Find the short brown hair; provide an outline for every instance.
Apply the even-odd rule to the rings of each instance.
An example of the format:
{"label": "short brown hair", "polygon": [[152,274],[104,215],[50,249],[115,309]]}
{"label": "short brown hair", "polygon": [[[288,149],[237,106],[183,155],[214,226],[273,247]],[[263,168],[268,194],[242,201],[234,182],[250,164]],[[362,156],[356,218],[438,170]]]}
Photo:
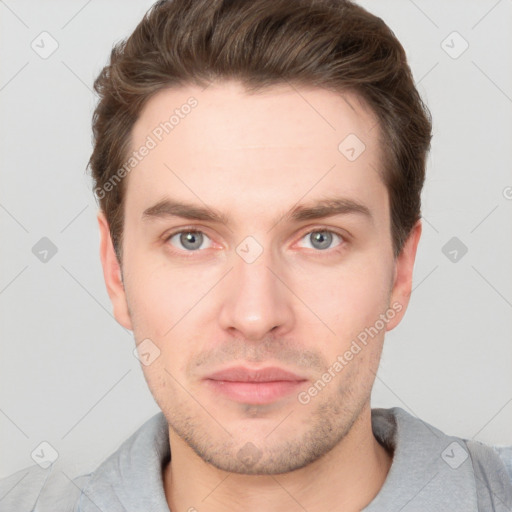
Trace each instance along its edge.
{"label": "short brown hair", "polygon": [[404,50],[388,26],[379,18],[348,0],[161,0],[153,5],[130,36],[113,47],[109,61],[95,81],[94,87],[100,98],[93,117],[94,148],[90,160],[95,191],[108,222],[114,247],[121,263],[125,179],[106,187],[126,161],[130,146],[132,128],[146,102],[157,92],[168,87],[193,84],[202,86],[216,79],[237,79],[249,92],[284,83],[323,88],[339,92],[352,91],[362,97],[378,118],[383,137],[383,179],[389,195],[393,249],[395,256],[399,254],[413,226],[420,217],[421,191],[424,181],[426,160],[431,138],[431,117],[416,89]]}

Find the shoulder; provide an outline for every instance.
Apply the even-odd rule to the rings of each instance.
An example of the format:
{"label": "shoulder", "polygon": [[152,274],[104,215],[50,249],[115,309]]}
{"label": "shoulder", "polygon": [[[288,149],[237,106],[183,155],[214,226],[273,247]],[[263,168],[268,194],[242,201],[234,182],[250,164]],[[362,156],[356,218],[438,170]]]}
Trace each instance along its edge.
{"label": "shoulder", "polygon": [[465,440],[469,452],[471,457],[480,509],[490,509],[491,505],[493,510],[508,510],[512,509],[512,473],[511,469],[512,461],[512,447],[494,447],[472,440]]}
{"label": "shoulder", "polygon": [[103,510],[124,510],[120,499],[129,491],[140,494],[140,489],[133,484],[146,473],[153,472],[152,484],[157,479],[159,463],[168,455],[168,443],[166,443],[166,420],[161,412],[148,420],[126,440],[97,468],[93,472],[70,478],[67,470],[57,462],[44,469],[36,464],[23,469],[0,480],[0,512],[72,512],[96,510],[96,499],[109,505]]}
{"label": "shoulder", "polygon": [[89,476],[79,501],[80,512],[95,512],[98,508],[112,512],[122,512],[130,508],[137,510],[168,510],[162,482],[162,468],[170,458],[170,450],[168,434],[168,425],[164,415],[160,412],[149,419]]}
{"label": "shoulder", "polygon": [[90,475],[82,475],[73,479],[69,479],[66,474],[54,465],[44,469],[35,464],[0,479],[0,511],[5,512],[52,512],[56,510],[60,512],[75,512],[83,488],[88,482]]}
{"label": "shoulder", "polygon": [[379,442],[393,451],[393,464],[389,475],[388,490],[395,491],[406,479],[411,487],[418,486],[427,479],[429,483],[428,487],[437,489],[429,497],[440,496],[447,501],[458,495],[463,510],[503,510],[503,503],[512,508],[512,447],[493,447],[475,441],[448,435],[424,421],[397,407],[392,409],[372,409],[372,426],[374,434]]}
{"label": "shoulder", "polygon": [[493,446],[493,450],[497,453],[505,468],[507,472],[509,478],[512,482],[512,446]]}

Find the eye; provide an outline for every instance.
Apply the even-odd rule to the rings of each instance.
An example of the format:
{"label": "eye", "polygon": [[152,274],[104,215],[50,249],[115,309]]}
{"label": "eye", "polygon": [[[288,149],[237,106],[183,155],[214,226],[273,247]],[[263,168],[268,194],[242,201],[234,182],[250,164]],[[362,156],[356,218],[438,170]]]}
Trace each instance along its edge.
{"label": "eye", "polygon": [[306,247],[323,251],[332,248],[331,245],[338,240],[338,246],[343,242],[343,238],[335,232],[327,230],[315,230],[307,233],[302,239],[311,245],[306,245]]}
{"label": "eye", "polygon": [[205,234],[200,231],[194,230],[184,230],[171,234],[167,239],[174,247],[191,252],[197,251],[199,249],[205,249],[211,247],[211,240]]}

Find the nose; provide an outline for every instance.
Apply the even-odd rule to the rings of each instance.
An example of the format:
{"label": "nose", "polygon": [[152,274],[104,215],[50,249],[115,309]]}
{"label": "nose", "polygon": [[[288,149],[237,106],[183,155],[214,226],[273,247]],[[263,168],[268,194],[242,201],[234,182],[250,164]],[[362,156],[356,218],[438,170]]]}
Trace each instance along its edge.
{"label": "nose", "polygon": [[270,251],[265,249],[255,261],[248,262],[236,253],[233,254],[233,268],[227,277],[222,289],[221,306],[219,317],[220,326],[234,335],[242,337],[248,341],[261,341],[271,330],[274,335],[287,333],[293,326],[294,317],[291,303],[292,295],[286,284],[286,276],[279,271],[280,267]]}

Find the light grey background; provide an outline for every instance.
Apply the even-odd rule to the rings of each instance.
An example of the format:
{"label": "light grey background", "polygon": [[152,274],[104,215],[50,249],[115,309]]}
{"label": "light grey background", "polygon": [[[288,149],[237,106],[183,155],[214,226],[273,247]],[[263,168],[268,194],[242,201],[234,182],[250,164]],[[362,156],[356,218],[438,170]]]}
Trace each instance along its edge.
{"label": "light grey background", "polygon": [[[159,411],[148,390],[137,359],[133,356],[134,338],[113,320],[98,255],[99,239],[95,217],[97,207],[84,169],[91,151],[90,120],[95,101],[91,84],[108,57],[112,44],[130,33],[152,1],[50,0],[0,0],[0,107],[0,161],[1,165],[0,220],[2,239],[0,268],[1,347],[0,364],[0,478],[34,463],[30,454],[45,440],[59,452],[58,464],[71,476],[93,469],[147,418]],[[361,1],[390,25],[406,48],[418,86],[433,115],[435,132],[423,199],[424,227],[415,269],[414,289],[409,309],[400,327],[388,334],[374,393],[373,406],[400,406],[448,433],[496,444],[512,444],[512,270],[512,175],[511,171],[512,111],[512,0]],[[39,260],[31,250],[42,237],[48,237],[59,251],[45,263]],[[454,263],[441,250],[455,236],[469,249]],[[59,43],[56,51],[44,60],[31,48],[32,41],[48,50],[52,40],[39,35],[45,30]],[[470,47],[458,57],[466,41]]]}

